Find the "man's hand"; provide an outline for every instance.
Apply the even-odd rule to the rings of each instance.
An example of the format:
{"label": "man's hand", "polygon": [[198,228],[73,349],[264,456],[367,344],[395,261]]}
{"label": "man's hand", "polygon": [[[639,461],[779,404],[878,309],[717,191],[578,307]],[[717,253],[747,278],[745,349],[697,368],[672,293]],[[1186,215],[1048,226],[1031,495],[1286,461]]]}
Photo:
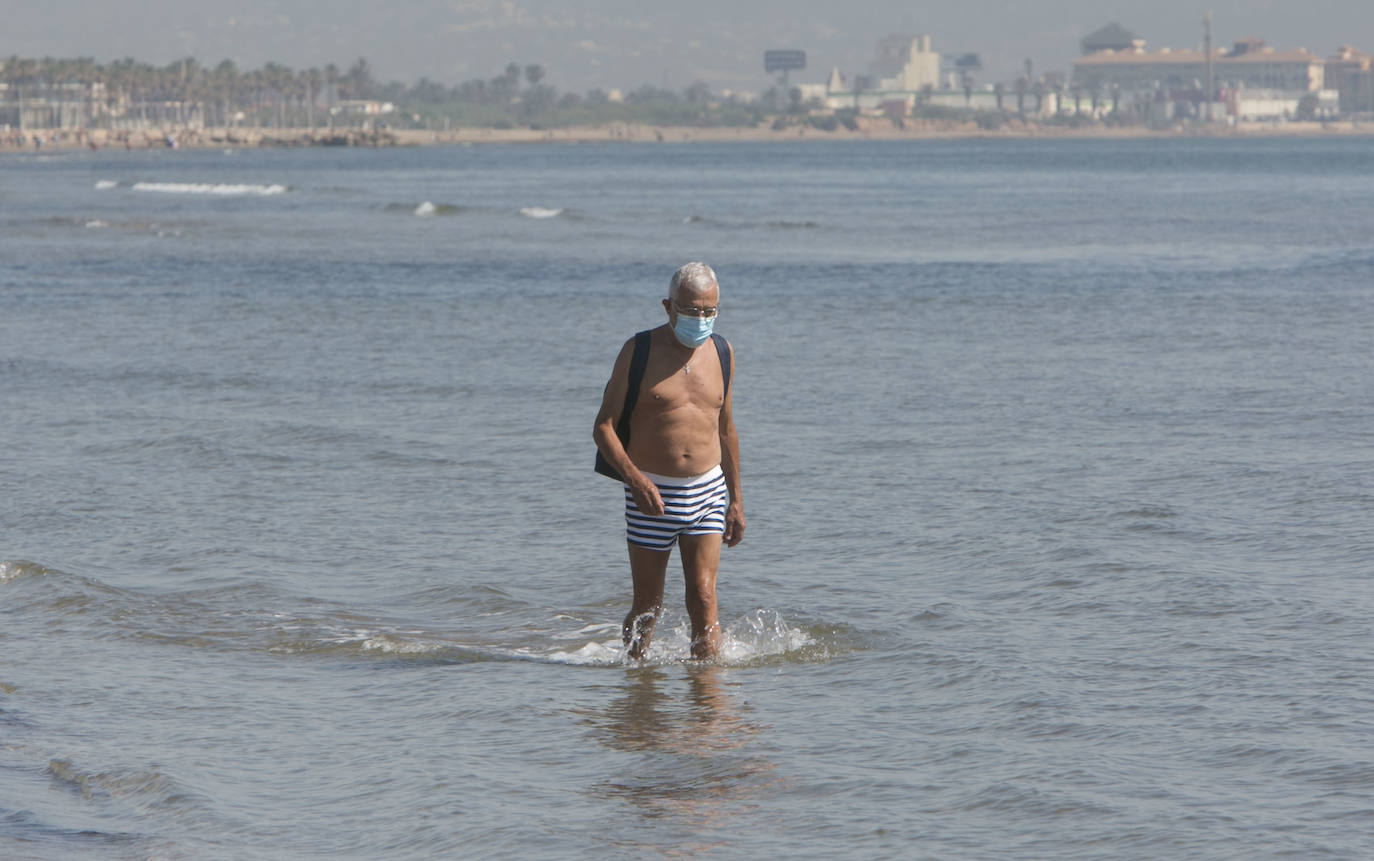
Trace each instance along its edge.
{"label": "man's hand", "polygon": [[745,519],[741,502],[731,502],[727,508],[725,516],[725,528],[723,538],[724,544],[728,547],[732,547],[738,544],[742,539],[745,528]]}
{"label": "man's hand", "polygon": [[636,506],[641,513],[653,516],[663,516],[665,509],[657,487],[641,474],[637,479],[631,479],[626,482],[629,487]]}

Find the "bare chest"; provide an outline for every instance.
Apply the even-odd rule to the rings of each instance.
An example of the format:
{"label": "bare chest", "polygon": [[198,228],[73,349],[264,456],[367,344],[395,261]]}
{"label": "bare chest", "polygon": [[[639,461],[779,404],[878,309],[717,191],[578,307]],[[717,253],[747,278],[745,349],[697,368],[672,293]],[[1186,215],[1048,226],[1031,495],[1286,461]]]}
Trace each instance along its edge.
{"label": "bare chest", "polygon": [[641,398],[654,409],[663,410],[685,407],[719,410],[724,400],[723,382],[718,360],[714,355],[705,351],[698,351],[689,363],[654,363],[648,370]]}
{"label": "bare chest", "polygon": [[723,402],[722,388],[720,382],[703,379],[703,375],[693,375],[689,372],[668,377],[650,386],[645,393],[647,402],[657,409],[666,410],[686,406],[719,409]]}

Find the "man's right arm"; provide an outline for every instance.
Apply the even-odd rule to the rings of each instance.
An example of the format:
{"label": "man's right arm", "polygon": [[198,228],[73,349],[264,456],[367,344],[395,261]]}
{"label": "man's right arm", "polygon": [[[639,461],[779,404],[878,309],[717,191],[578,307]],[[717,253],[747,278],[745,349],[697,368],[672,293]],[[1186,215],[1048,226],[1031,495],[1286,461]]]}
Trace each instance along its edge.
{"label": "man's right arm", "polygon": [[606,461],[622,476],[641,512],[652,515],[663,515],[663,504],[655,485],[647,479],[630,459],[616,432],[616,425],[628,394],[628,378],[634,343],[632,338],[622,346],[603,394],[603,400],[594,425],[593,438]]}

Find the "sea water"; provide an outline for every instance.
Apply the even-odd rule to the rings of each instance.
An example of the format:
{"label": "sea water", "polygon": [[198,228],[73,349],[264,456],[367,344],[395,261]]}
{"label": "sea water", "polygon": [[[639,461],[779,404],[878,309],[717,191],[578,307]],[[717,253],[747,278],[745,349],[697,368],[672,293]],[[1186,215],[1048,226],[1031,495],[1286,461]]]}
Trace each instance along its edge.
{"label": "sea water", "polygon": [[[805,857],[820,858],[1366,858],[1374,856],[1374,249],[1374,143],[1349,137],[1312,140],[987,141],[457,147],[391,150],[78,152],[0,156],[0,856],[8,859]],[[691,662],[679,577],[671,567],[667,612],[647,662],[626,661],[618,636],[629,595],[620,487],[592,473],[591,423],[617,348],[638,329],[659,324],[670,272],[693,258],[711,262],[722,281],[718,330],[733,341],[747,535],[722,557],[719,588],[726,647],[714,665]]]}

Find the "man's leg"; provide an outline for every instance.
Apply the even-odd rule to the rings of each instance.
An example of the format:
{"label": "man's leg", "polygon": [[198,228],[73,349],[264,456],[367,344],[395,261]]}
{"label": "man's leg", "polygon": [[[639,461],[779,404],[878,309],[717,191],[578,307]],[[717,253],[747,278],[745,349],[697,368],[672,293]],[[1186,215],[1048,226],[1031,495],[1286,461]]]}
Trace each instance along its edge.
{"label": "man's leg", "polygon": [[628,648],[630,657],[638,659],[643,657],[650,643],[655,622],[661,613],[665,576],[670,550],[656,550],[627,542],[633,586],[632,606],[623,623],[623,641]]}
{"label": "man's leg", "polygon": [[702,535],[684,535],[679,537],[679,550],[684,571],[686,608],[691,622],[692,638],[691,648],[693,657],[707,660],[716,656],[720,648],[721,634],[717,617],[716,578],[723,537],[716,533]]}

